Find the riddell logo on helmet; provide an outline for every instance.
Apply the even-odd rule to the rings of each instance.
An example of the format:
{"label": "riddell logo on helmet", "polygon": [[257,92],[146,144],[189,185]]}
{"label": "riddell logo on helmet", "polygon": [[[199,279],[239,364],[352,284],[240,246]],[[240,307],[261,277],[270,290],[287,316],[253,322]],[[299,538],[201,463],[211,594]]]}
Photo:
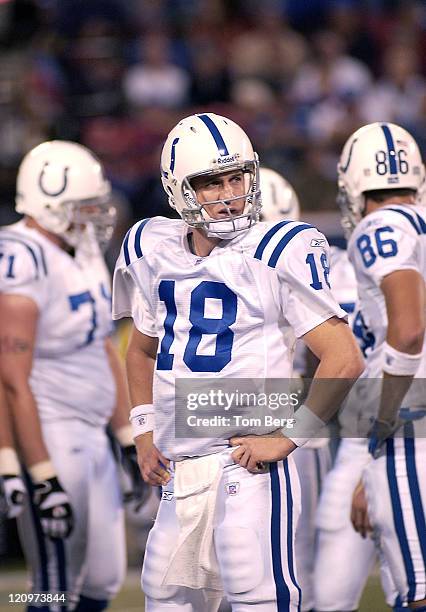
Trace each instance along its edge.
{"label": "riddell logo on helmet", "polygon": [[235,154],[231,156],[225,156],[219,157],[217,161],[218,165],[220,165],[232,163],[236,161],[237,160],[237,156]]}

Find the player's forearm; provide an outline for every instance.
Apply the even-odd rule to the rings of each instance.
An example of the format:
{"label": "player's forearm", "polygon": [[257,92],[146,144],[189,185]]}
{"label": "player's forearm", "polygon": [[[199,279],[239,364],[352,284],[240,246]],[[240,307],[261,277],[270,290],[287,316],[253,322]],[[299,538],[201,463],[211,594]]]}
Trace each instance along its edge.
{"label": "player's forearm", "polygon": [[155,359],[150,355],[137,349],[129,349],[126,359],[126,369],[131,401],[132,406],[144,404],[152,404],[153,400],[153,395],[152,391],[154,370],[155,366]]}
{"label": "player's forearm", "polygon": [[391,423],[395,421],[403,400],[413,381],[413,376],[394,376],[384,372],[383,377],[380,404],[378,415],[378,420]]}
{"label": "player's forearm", "polygon": [[9,405],[13,407],[12,414],[14,431],[21,458],[27,467],[49,460],[49,455],[43,440],[42,432],[35,400],[29,385],[21,381],[17,383],[10,382],[5,384],[6,396]]}
{"label": "player's forearm", "polygon": [[5,447],[14,447],[14,439],[12,430],[11,417],[8,405],[6,399],[6,397],[0,384],[0,448]]}
{"label": "player's forearm", "polygon": [[124,427],[129,427],[130,400],[125,369],[116,349],[109,337],[105,343],[106,350],[115,385],[116,395],[116,401],[114,411],[110,421],[112,429],[115,432]]}
{"label": "player's forearm", "polygon": [[338,410],[354,383],[364,369],[364,363],[358,348],[349,341],[346,346],[338,348],[331,344],[322,354],[306,399],[305,403],[323,422],[328,422]]}

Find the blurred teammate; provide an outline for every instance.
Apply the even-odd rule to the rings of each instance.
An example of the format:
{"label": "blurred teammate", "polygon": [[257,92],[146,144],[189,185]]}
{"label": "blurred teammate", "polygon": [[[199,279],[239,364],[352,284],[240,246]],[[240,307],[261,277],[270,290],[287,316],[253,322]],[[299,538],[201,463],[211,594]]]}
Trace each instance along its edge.
{"label": "blurred teammate", "polygon": [[[133,316],[134,326],[127,357],[128,376],[133,404],[132,416],[142,475],[151,485],[163,485],[163,494],[156,522],[149,536],[142,575],[147,612],[164,610],[195,611],[216,610],[223,590],[234,611],[263,610],[296,610],[301,602],[294,561],[294,531],[299,512],[298,482],[290,452],[297,446],[280,432],[274,437],[238,437],[228,441],[232,435],[250,433],[244,425],[228,428],[223,436],[204,438],[175,436],[175,382],[192,376],[191,390],[220,376],[222,380],[245,378],[291,377],[293,349],[297,335],[303,339],[320,360],[317,376],[358,376],[362,363],[352,336],[342,319],[345,315],[331,296],[326,278],[327,242],[313,226],[296,222],[257,223],[259,211],[258,161],[247,135],[232,120],[209,113],[186,117],[171,131],[163,148],[161,166],[163,184],[172,206],[177,209],[184,221],[156,217],[139,222],[127,233],[114,276],[113,316]],[[325,410],[330,410],[330,397],[317,395],[306,400],[315,407],[315,413],[305,406],[298,410],[294,432],[299,445],[302,421],[309,414],[311,436],[324,424]],[[322,277],[315,287],[307,256]],[[276,430],[274,426],[261,429],[264,434]]]}
{"label": "blurred teammate", "polygon": [[[308,442],[301,448],[296,450],[293,455],[300,479],[302,504],[301,514],[296,533],[296,559],[299,583],[303,591],[302,610],[307,611],[314,608],[314,568],[317,548],[317,539],[316,518],[319,496],[331,465],[331,455],[328,438],[317,438]],[[262,217],[264,221],[300,220],[300,205],[295,191],[284,177],[272,170],[261,167],[260,172],[262,199]],[[346,251],[335,246],[330,246],[330,282],[333,295],[343,309],[350,314],[354,310],[356,298],[356,281],[353,269],[347,258]],[[297,343],[294,366],[299,375],[309,376],[309,365],[306,347],[303,343]],[[330,578],[329,563],[320,562],[321,572]],[[330,516],[335,516],[341,507],[338,503],[333,511],[329,512]],[[347,511],[346,522],[352,534],[353,530]],[[332,519],[327,529],[335,530],[334,524]],[[334,578],[334,574],[332,579],[334,584],[339,585],[339,580]],[[333,537],[333,549],[337,541]],[[341,571],[345,573],[345,568],[340,566]],[[327,584],[323,583],[325,590],[327,590]],[[358,540],[362,539],[354,533]],[[353,486],[349,493],[352,495]]]}
{"label": "blurred teammate", "polygon": [[[417,145],[410,134],[400,126],[376,123],[362,127],[350,137],[344,147],[338,166],[340,198],[344,224],[351,235],[348,245],[349,257],[355,268],[362,316],[371,338],[365,378],[382,379],[377,397],[373,397],[374,391],[373,380],[369,380],[371,390],[366,399],[377,404],[376,419],[370,434],[369,450],[375,458],[365,467],[364,478],[368,504],[368,515],[385,561],[388,566],[398,594],[394,605],[426,610],[426,528],[424,511],[426,499],[426,443],[425,436],[426,395],[422,380],[426,375],[426,360],[424,340],[426,308],[426,210],[415,203],[424,185],[424,168]],[[365,532],[365,519],[362,514],[353,517],[357,530]],[[394,435],[399,428],[405,436]]]}
{"label": "blurred teammate", "polygon": [[18,457],[15,449],[15,445],[12,427],[12,422],[2,384],[0,382],[0,519],[3,514],[9,518],[14,518],[20,514],[23,508],[26,492],[24,484],[21,477],[21,470]]}
{"label": "blurred teammate", "polygon": [[[110,339],[110,281],[100,248],[107,242],[113,227],[114,211],[109,202],[110,188],[99,162],[89,150],[75,143],[63,141],[50,141],[37,146],[27,154],[20,165],[17,182],[16,210],[25,215],[21,221],[0,229],[1,272],[0,281],[0,371],[13,412],[16,432],[23,461],[28,470],[29,504],[19,520],[20,535],[32,573],[32,591],[37,592],[68,592],[68,610],[91,612],[105,609],[124,581],[125,551],[123,514],[116,467],[105,430],[108,420],[131,460],[133,446],[127,420],[128,400],[123,373]],[[41,610],[55,610],[61,607],[53,604]]]}

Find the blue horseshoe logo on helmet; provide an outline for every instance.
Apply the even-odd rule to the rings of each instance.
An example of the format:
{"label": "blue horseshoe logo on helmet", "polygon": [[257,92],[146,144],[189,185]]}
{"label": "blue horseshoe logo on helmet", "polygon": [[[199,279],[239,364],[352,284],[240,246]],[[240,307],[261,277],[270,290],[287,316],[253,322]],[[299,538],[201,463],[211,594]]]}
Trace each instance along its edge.
{"label": "blue horseshoe logo on helmet", "polygon": [[55,191],[48,191],[43,185],[43,180],[45,169],[49,164],[49,162],[45,162],[42,170],[39,177],[38,182],[39,187],[42,192],[46,195],[51,197],[55,197],[63,193],[67,187],[68,178],[67,176],[69,168],[67,167],[64,168],[63,185],[59,190]]}

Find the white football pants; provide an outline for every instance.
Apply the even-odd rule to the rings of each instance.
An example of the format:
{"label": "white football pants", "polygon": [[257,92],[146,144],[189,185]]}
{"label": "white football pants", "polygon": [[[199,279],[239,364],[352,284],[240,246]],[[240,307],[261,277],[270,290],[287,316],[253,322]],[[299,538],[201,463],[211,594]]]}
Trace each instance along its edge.
{"label": "white football pants", "polygon": [[398,604],[426,599],[426,523],[425,519],[426,497],[426,417],[420,421],[408,421],[404,427],[405,438],[397,436],[387,441],[386,454],[368,464],[364,472],[364,479],[368,502],[370,519],[377,533],[382,555],[390,570],[398,595]]}
{"label": "white football pants", "polygon": [[[355,488],[361,478],[364,468],[371,460],[366,439],[343,438],[340,443],[333,468],[325,477],[317,511],[317,520],[318,536],[314,575],[315,609],[321,611],[349,611],[356,610],[369,575],[374,567],[377,557],[375,545],[371,538],[363,539],[353,528],[350,519],[352,496]],[[382,585],[386,593],[388,603],[393,604],[395,597],[393,586],[390,581],[385,567],[383,568]]]}
{"label": "white football pants", "polygon": [[300,482],[301,492],[301,513],[296,531],[295,544],[295,553],[297,569],[298,581],[302,591],[302,612],[308,611],[314,608],[314,591],[313,587],[314,575],[314,564],[316,544],[316,526],[315,519],[318,502],[323,480],[331,467],[331,455],[328,440],[322,447],[312,448],[305,445],[292,453],[296,466]]}
{"label": "white football pants", "polygon": [[218,609],[223,593],[231,605],[233,612],[297,612],[300,599],[300,590],[297,581],[294,553],[294,534],[300,511],[300,489],[292,456],[288,460],[271,464],[268,473],[252,474],[236,464],[225,466],[219,486],[214,518],[214,541],[224,593],[200,589],[195,590],[180,586],[162,586],[163,576],[178,536],[179,531],[173,494],[173,477],[165,487],[155,523],[149,535],[146,549],[141,582],[146,599],[145,612],[162,612],[174,610],[181,612],[214,612]]}
{"label": "white football pants", "polygon": [[52,540],[43,537],[40,524],[30,504],[18,520],[19,531],[26,558],[32,573],[32,590],[37,591],[68,591],[71,601],[77,601],[80,594],[93,599],[109,600],[118,592],[124,579],[126,566],[126,555],[124,525],[124,517],[115,461],[112,454],[110,443],[104,430],[96,428],[81,421],[64,419],[61,423],[43,423],[43,436],[60,482],[69,495],[74,514],[75,523],[73,532],[67,540]]}

